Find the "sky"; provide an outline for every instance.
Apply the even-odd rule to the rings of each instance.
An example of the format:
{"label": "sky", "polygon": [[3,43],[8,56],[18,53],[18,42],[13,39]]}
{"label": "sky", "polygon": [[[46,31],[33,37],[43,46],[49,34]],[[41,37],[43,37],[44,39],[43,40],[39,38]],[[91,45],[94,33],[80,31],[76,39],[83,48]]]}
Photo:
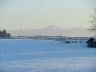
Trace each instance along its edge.
{"label": "sky", "polygon": [[0,0],[0,28],[3,29],[11,30],[26,29],[37,29],[52,25],[54,25],[64,28],[86,28],[90,27],[90,14],[92,13],[91,9],[91,5],[89,1],[90,0]]}

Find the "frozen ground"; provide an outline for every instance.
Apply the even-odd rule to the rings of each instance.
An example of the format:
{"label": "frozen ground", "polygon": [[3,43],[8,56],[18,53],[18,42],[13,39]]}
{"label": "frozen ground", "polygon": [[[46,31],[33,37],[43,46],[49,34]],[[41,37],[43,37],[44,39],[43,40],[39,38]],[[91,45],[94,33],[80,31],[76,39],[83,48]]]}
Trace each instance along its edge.
{"label": "frozen ground", "polygon": [[20,39],[21,40],[17,39],[15,40],[13,39],[7,40],[2,39],[1,41],[0,39],[0,72],[96,72],[96,48],[87,48],[85,43],[79,43],[65,44],[61,42],[57,41],[40,40]]}

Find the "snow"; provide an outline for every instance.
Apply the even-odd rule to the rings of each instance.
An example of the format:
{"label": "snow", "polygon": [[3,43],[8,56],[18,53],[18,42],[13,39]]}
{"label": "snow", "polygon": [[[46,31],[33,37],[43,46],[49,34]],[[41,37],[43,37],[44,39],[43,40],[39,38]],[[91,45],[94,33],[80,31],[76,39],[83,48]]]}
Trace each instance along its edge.
{"label": "snow", "polygon": [[1,39],[0,42],[0,72],[96,72],[96,48],[88,48],[86,47],[86,43],[72,43],[66,44],[63,42],[59,41],[43,40],[27,39]]}

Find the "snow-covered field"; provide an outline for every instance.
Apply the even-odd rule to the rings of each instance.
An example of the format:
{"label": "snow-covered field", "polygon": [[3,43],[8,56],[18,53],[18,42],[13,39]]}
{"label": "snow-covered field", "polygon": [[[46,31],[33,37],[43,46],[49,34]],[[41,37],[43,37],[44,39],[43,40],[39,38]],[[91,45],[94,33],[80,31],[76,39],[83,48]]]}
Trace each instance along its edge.
{"label": "snow-covered field", "polygon": [[85,43],[75,43],[63,44],[65,43],[58,41],[44,40],[40,40],[24,39],[1,39],[0,42],[0,72],[96,72],[96,48],[87,48]]}

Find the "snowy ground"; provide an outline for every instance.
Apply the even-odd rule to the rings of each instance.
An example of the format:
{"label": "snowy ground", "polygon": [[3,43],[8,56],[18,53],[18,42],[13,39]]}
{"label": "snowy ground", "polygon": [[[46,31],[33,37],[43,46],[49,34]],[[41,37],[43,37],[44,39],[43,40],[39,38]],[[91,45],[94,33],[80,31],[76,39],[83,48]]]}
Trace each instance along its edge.
{"label": "snowy ground", "polygon": [[64,43],[59,41],[43,40],[39,40],[23,39],[13,39],[7,40],[2,39],[1,41],[0,39],[0,72],[96,72],[96,48],[87,48],[85,43],[80,43],[64,44]]}

